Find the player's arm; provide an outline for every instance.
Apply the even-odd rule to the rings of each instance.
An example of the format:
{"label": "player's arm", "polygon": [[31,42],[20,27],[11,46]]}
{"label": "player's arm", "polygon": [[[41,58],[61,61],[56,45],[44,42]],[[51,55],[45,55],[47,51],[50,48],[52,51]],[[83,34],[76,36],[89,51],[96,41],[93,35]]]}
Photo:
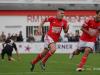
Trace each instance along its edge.
{"label": "player's arm", "polygon": [[42,28],[42,27],[46,21],[47,18],[43,19],[45,20],[42,20],[39,27]]}
{"label": "player's arm", "polygon": [[89,27],[91,20],[89,20],[89,19],[85,21],[81,29],[82,31],[90,35],[90,36],[94,36],[96,34],[94,34],[89,31]]}
{"label": "player's arm", "polygon": [[100,25],[98,28],[98,36],[100,36]]}
{"label": "player's arm", "polygon": [[69,29],[69,25],[67,23],[66,21],[63,27],[64,33],[67,33]]}
{"label": "player's arm", "polygon": [[89,22],[89,20],[86,20],[83,25],[82,24],[81,30],[86,33],[89,34],[89,31],[87,30]]}
{"label": "player's arm", "polygon": [[45,22],[45,18],[44,20],[42,20],[39,27],[38,28],[38,33],[41,34],[42,32],[42,28]]}
{"label": "player's arm", "polygon": [[38,30],[37,30],[39,34],[42,34],[42,28],[45,22],[48,22],[50,20],[48,18],[44,18],[46,19],[42,20],[38,28]]}
{"label": "player's arm", "polygon": [[68,26],[64,29],[64,33],[67,33],[69,29],[69,26]]}
{"label": "player's arm", "polygon": [[86,33],[89,34],[91,34],[89,32],[86,28],[82,27],[81,30]]}
{"label": "player's arm", "polygon": [[50,22],[55,18],[52,17],[48,17],[50,18],[45,18],[45,19],[41,21],[40,26],[38,28],[38,33],[41,34],[42,30],[42,28],[45,22]]}
{"label": "player's arm", "polygon": [[3,43],[2,46],[4,48],[5,43]]}
{"label": "player's arm", "polygon": [[90,31],[85,28],[83,27],[82,26],[81,30],[86,33],[90,35],[91,37],[95,35],[94,34],[89,32]]}
{"label": "player's arm", "polygon": [[17,44],[13,43],[13,48],[15,49],[17,57],[18,56],[19,56],[18,50],[16,45]]}

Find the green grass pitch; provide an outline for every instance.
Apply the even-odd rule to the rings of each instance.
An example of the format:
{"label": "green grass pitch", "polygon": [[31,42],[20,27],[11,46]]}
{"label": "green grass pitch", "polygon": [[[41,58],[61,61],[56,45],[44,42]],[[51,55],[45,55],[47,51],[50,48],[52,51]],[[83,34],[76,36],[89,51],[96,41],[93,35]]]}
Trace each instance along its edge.
{"label": "green grass pitch", "polygon": [[39,65],[39,64],[40,63],[36,64],[34,71],[35,72],[30,72],[30,67],[31,67],[30,63],[32,59],[36,57],[36,54],[22,54],[20,55],[20,59],[17,59],[16,55],[13,55],[16,60],[16,61],[11,62],[7,61],[7,55],[4,60],[0,60],[0,75],[100,75],[100,56],[99,52],[98,54],[93,54],[91,53],[88,58],[87,62],[85,66],[85,71],[81,72],[77,72],[76,69],[77,65],[79,62],[82,56],[82,54],[79,55],[74,57],[72,60],[69,59],[67,54],[55,54],[47,61],[46,65],[46,69],[43,73]]}

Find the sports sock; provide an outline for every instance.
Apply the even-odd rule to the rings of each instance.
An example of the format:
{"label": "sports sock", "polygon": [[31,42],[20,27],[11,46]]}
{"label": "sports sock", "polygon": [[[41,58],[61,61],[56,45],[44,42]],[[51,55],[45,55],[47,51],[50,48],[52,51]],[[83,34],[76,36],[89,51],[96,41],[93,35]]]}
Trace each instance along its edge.
{"label": "sports sock", "polygon": [[50,50],[42,60],[42,63],[45,64],[48,59],[49,58],[53,55],[52,54]]}
{"label": "sports sock", "polygon": [[32,64],[35,64],[43,58],[44,57],[40,54],[38,54],[36,58],[32,61]]}
{"label": "sports sock", "polygon": [[83,56],[81,60],[79,65],[77,66],[80,68],[81,68],[85,65],[87,58],[87,56]]}

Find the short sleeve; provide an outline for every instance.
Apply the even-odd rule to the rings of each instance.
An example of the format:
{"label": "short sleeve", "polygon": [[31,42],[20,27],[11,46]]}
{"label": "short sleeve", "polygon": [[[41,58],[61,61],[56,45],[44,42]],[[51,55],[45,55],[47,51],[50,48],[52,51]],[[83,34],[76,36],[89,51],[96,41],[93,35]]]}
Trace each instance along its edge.
{"label": "short sleeve", "polygon": [[52,22],[54,18],[55,17],[48,17],[50,18],[45,18],[45,22]]}

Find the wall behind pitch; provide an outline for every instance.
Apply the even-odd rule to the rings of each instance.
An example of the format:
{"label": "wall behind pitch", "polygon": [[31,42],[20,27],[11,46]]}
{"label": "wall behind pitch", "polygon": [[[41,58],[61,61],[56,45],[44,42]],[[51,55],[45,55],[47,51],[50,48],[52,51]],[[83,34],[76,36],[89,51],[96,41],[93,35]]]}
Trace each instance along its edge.
{"label": "wall behind pitch", "polygon": [[[33,10],[15,10],[17,11],[11,10],[0,10],[0,32],[2,32],[2,31],[6,33],[7,34],[9,33],[14,34],[20,32],[18,31],[22,31],[23,32],[23,36],[25,40],[26,38],[26,26],[35,26],[39,25],[42,20],[46,17],[53,16],[56,14],[56,11],[52,10],[51,11],[49,10],[43,10],[45,11],[39,10],[34,11],[36,10],[31,11]],[[90,16],[94,16],[95,15],[95,11],[94,10],[86,11],[85,10],[83,11],[75,10],[77,11],[71,10],[69,11],[65,11],[65,15],[66,15],[65,19],[69,21],[68,22],[70,28],[69,32],[73,32],[78,29],[79,30],[82,24],[86,18]],[[64,35],[63,31],[62,33],[62,37]],[[47,25],[49,25],[49,23],[44,24]]]}

